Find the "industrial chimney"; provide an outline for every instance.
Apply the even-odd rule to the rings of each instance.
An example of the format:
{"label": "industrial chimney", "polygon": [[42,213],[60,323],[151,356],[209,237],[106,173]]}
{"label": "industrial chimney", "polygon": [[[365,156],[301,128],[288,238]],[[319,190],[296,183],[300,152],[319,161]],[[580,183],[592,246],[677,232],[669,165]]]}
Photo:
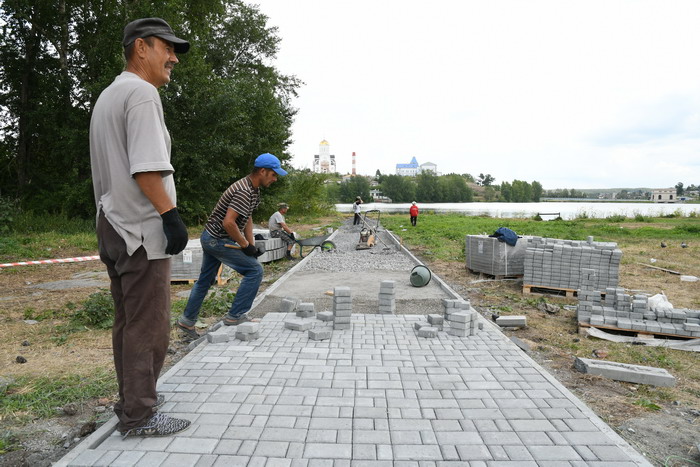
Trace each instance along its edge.
{"label": "industrial chimney", "polygon": [[356,174],[356,155],[354,151],[352,154],[352,176],[355,176]]}

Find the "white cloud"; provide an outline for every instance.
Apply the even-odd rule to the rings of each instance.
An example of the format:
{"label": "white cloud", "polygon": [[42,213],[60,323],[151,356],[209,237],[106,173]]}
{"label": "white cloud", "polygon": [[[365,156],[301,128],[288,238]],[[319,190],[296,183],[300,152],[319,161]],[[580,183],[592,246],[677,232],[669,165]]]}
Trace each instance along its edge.
{"label": "white cloud", "polygon": [[340,171],[350,171],[352,151],[356,152],[359,173],[393,173],[395,164],[415,158],[436,163],[441,172],[491,173],[498,180],[538,180],[547,188],[670,186],[679,181],[696,184],[700,179],[697,155],[700,151],[700,62],[696,52],[700,37],[700,3],[693,1],[635,1],[609,0],[570,2],[550,1],[461,1],[439,0],[429,3],[407,0],[357,1],[263,0],[260,7],[283,40],[276,65],[284,73],[293,74],[306,82],[294,104],[300,109],[294,125],[293,165],[308,168],[322,138],[329,141]]}

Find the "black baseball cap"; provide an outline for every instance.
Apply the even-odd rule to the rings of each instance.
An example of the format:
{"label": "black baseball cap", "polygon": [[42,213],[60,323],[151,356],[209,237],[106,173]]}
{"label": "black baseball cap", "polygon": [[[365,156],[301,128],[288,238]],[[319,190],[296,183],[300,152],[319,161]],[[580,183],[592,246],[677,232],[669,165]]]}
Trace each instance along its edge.
{"label": "black baseball cap", "polygon": [[185,53],[189,50],[190,46],[189,42],[183,39],[176,37],[172,29],[166,21],[160,18],[142,18],[133,21],[126,25],[124,29],[123,46],[126,47],[132,43],[138,38],[142,38],[155,36],[174,44],[174,49],[176,53]]}

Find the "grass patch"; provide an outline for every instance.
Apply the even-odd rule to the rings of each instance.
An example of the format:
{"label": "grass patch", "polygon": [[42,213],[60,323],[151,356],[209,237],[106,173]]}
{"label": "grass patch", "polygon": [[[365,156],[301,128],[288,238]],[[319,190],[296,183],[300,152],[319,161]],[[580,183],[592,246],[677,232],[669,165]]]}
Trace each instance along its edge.
{"label": "grass patch", "polygon": [[98,370],[88,376],[80,375],[70,375],[58,378],[40,377],[36,378],[20,377],[8,387],[6,393],[0,400],[0,417],[26,419],[38,417],[47,418],[59,415],[55,407],[62,407],[68,403],[82,404],[93,398],[110,396],[117,392],[117,383],[114,374],[105,370]]}

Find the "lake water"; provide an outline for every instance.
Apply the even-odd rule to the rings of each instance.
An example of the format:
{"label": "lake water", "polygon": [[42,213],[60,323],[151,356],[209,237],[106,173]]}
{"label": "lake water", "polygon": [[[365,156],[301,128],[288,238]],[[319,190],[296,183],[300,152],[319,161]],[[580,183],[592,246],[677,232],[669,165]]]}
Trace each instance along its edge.
{"label": "lake water", "polygon": [[[540,213],[559,213],[563,219],[573,219],[580,216],[584,213],[591,218],[603,218],[615,215],[623,215],[627,217],[633,217],[637,214],[654,217],[673,213],[678,211],[687,216],[693,212],[700,216],[700,204],[661,204],[636,202],[622,203],[600,202],[551,202],[529,203],[493,203],[479,202],[477,203],[422,203],[418,204],[420,212],[459,213],[466,215],[487,215],[491,217],[512,218],[528,218]],[[407,213],[411,203],[366,203],[362,205],[362,212],[372,209],[377,209],[384,213]],[[352,212],[352,204],[336,204],[336,209],[340,212],[345,213]],[[543,219],[550,219],[556,216],[543,216]]]}

